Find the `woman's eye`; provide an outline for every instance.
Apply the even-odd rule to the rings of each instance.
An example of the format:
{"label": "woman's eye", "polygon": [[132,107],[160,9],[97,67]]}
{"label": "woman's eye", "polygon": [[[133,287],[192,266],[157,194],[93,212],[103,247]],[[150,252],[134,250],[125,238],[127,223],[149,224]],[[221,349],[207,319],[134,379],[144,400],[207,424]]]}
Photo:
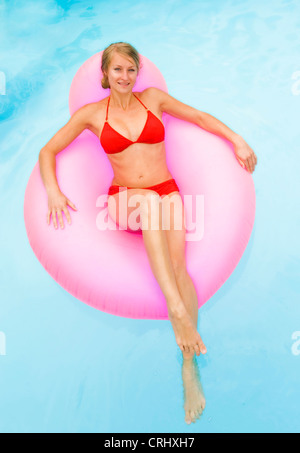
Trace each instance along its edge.
{"label": "woman's eye", "polygon": [[[118,71],[122,68],[114,68],[114,70]],[[135,69],[129,69],[129,71],[134,72],[135,72]]]}

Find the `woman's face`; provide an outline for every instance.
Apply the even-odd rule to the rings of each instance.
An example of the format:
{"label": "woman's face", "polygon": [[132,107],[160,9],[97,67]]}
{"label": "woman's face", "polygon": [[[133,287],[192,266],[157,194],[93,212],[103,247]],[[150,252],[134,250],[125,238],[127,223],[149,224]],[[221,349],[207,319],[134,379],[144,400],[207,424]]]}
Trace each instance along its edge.
{"label": "woman's face", "polygon": [[137,68],[134,62],[130,57],[126,57],[116,52],[113,53],[107,74],[111,90],[115,90],[121,93],[126,93],[132,90],[137,78]]}

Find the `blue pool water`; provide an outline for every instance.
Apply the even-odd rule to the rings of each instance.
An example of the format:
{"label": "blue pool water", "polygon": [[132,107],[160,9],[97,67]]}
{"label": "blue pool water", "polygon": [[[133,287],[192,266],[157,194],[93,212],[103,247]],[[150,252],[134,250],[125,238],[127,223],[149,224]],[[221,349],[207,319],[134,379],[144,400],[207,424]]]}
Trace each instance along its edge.
{"label": "blue pool water", "polygon": [[[0,119],[1,152],[0,183],[1,220],[0,227],[1,260],[0,279],[0,432],[182,432],[191,433],[214,432],[299,432],[300,376],[300,303],[299,179],[300,49],[300,5],[298,1],[223,0],[107,1],[2,1],[0,5]],[[87,58],[115,41],[128,41],[156,64],[164,76],[171,95],[184,102],[213,115],[244,137],[259,158],[254,175],[257,208],[254,229],[246,250],[238,266],[225,284],[199,311],[199,330],[208,350],[207,355],[198,359],[207,405],[200,421],[191,425],[185,425],[182,397],[180,356],[170,322],[124,319],[100,312],[80,302],[58,285],[38,262],[27,240],[23,217],[24,190],[40,149],[68,119],[68,93],[74,73]]]}

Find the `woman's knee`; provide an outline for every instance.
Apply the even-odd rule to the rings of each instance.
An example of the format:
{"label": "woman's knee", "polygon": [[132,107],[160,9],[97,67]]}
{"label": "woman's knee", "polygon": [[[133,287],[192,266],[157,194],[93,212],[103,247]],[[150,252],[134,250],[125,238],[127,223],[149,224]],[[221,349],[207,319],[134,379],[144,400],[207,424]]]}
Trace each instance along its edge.
{"label": "woman's knee", "polygon": [[185,260],[173,260],[172,263],[173,268],[176,281],[180,281],[187,280],[189,276],[187,271],[186,266]]}

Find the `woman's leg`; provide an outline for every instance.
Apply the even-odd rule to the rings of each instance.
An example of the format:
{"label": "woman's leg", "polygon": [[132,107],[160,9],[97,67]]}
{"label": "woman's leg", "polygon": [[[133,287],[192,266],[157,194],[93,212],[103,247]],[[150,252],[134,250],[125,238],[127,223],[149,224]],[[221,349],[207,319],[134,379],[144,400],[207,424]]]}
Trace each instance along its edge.
{"label": "woman's leg", "polygon": [[[169,226],[165,230],[170,257],[175,276],[176,283],[180,294],[187,310],[190,315],[196,329],[197,328],[198,314],[198,300],[196,290],[192,280],[187,270],[185,256],[186,240],[185,242],[186,231],[184,219],[184,208],[180,194],[178,192],[174,192],[163,198],[163,214],[165,217],[164,224]],[[183,358],[193,358],[194,352],[187,349],[183,352]],[[205,353],[207,351],[202,343],[201,353]]]}
{"label": "woman's leg", "polygon": [[[184,208],[180,194],[170,194],[162,200],[165,205],[163,212],[166,217],[166,221],[169,221],[170,227],[166,229],[167,241],[171,260],[175,275],[176,283],[187,310],[191,317],[195,327],[197,330],[198,312],[198,300],[195,287],[186,267],[185,254],[185,245],[186,247],[185,237]],[[185,413],[185,420],[188,424],[196,421],[204,410],[205,406],[205,399],[200,380],[198,365],[194,358],[194,351],[186,349],[183,353],[182,376],[185,401],[184,405]],[[206,348],[202,342],[201,352],[205,354]]]}
{"label": "woman's leg", "polygon": [[145,246],[152,270],[165,296],[168,308],[169,317],[173,327],[177,343],[182,351],[186,350],[195,352],[199,356],[203,344],[200,336],[183,301],[177,285],[175,273],[170,256],[166,233],[163,223],[163,209],[160,198],[156,192],[152,192],[145,194],[144,201],[141,208],[142,232]]}
{"label": "woman's leg", "polygon": [[[128,219],[132,213],[136,209],[136,205],[130,203],[131,196],[138,195],[148,196],[141,214],[144,223],[143,236],[151,267],[166,298],[169,310],[174,312],[174,302],[179,302],[185,307],[185,316],[190,323],[184,323],[181,319],[173,320],[170,316],[176,337],[176,323],[177,325],[177,335],[185,328],[188,333],[196,332],[198,336],[198,355],[200,346],[204,354],[204,346],[200,336],[197,332],[198,303],[195,289],[189,275],[182,272],[184,260],[185,242],[185,231],[174,231],[174,223],[171,223],[171,233],[165,227],[162,209],[158,210],[155,201],[157,197],[153,192],[142,189],[128,189],[126,199],[127,217],[126,222],[119,218],[119,194],[109,197],[108,207],[109,213],[113,220],[124,228],[130,228]],[[189,343],[184,341],[179,344],[185,358],[182,373],[185,396],[186,423],[189,423],[197,418],[204,408],[205,403],[204,394],[199,392],[200,382],[195,380],[196,367],[191,365],[194,354],[194,347],[187,347]],[[146,228],[147,222],[150,227],[158,224],[157,230]],[[151,207],[151,199],[153,202]]]}
{"label": "woman's leg", "polygon": [[[166,299],[169,316],[171,322],[174,330],[176,341],[182,351],[188,348],[199,354],[202,341],[185,306],[177,286],[174,270],[170,258],[166,236],[166,232],[162,228],[162,210],[159,196],[155,191],[144,189],[137,189],[129,188],[122,195],[118,193],[109,197],[108,202],[108,210],[111,217],[123,228],[130,229],[130,218],[133,211],[137,209],[136,203],[140,203],[140,210],[141,226],[145,248],[148,256],[151,268],[158,283]],[[122,218],[118,213],[126,211],[127,219]],[[113,208],[116,203],[116,208],[115,213]],[[124,202],[126,206],[120,206]]]}
{"label": "woman's leg", "polygon": [[[169,252],[177,286],[182,299],[196,329],[197,329],[198,313],[198,300],[196,290],[191,278],[187,270],[185,258],[185,248],[186,244],[185,240],[186,232],[184,220],[184,208],[180,194],[178,192],[174,192],[163,198],[163,207],[164,224],[169,227],[165,229]],[[194,352],[185,348],[183,355],[184,358],[193,358]],[[207,351],[202,343],[201,353],[205,353]]]}

